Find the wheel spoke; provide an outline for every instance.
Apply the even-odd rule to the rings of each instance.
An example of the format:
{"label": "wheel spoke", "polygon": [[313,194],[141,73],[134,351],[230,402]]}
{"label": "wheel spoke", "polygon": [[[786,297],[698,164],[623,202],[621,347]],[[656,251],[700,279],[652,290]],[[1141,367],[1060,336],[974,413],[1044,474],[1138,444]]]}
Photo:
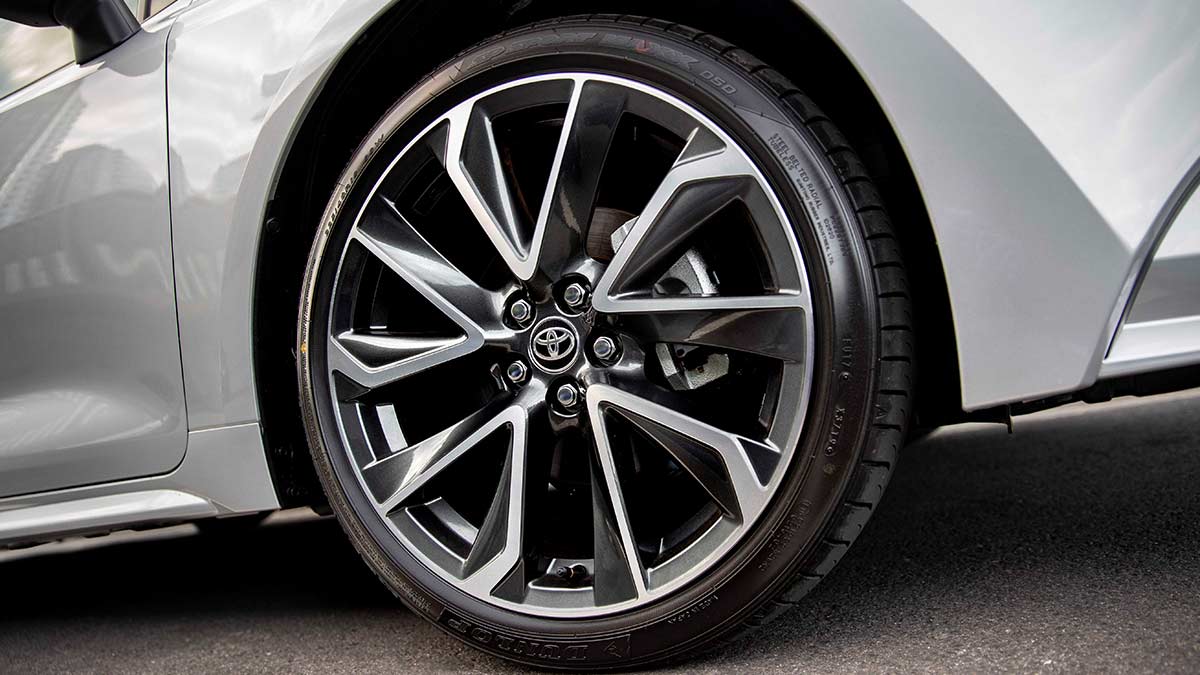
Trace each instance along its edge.
{"label": "wheel spoke", "polygon": [[618,479],[610,444],[601,417],[603,413],[597,407],[594,413],[589,406],[596,456],[591,468],[591,476],[593,503],[594,579],[594,597],[597,605],[604,605],[634,598],[640,599],[647,594],[646,573],[639,556],[622,491]]}
{"label": "wheel spoke", "polygon": [[[683,244],[723,208],[736,201],[753,185],[749,178],[739,176],[707,178],[680,185],[650,224],[636,243],[626,240],[621,247],[623,251],[628,243],[631,249],[627,257],[615,259],[613,265],[616,270],[611,293],[619,296],[639,287],[648,288],[654,284],[663,267],[679,257],[684,249]],[[641,223],[644,216],[640,216],[636,222]]]}
{"label": "wheel spoke", "polygon": [[463,567],[464,586],[481,594],[489,595],[509,577],[524,580],[524,574],[517,568],[523,563],[525,506],[528,434],[526,412],[517,406],[511,406],[504,415],[506,423],[511,425],[510,447],[496,494]]}
{"label": "wheel spoke", "polygon": [[430,480],[489,435],[504,425],[511,425],[514,438],[521,436],[520,447],[524,453],[524,430],[525,410],[509,396],[501,396],[462,420],[422,441],[377,460],[362,469],[363,480],[377,502],[382,513],[390,513]]}
{"label": "wheel spoke", "polygon": [[[644,301],[640,311],[626,315],[622,327],[631,334],[647,342],[682,343],[750,353],[798,363],[804,359],[807,350],[806,317],[807,308],[805,298],[799,295],[779,294],[775,295],[735,297],[667,297]],[[624,308],[628,301],[617,301],[616,305]]]}
{"label": "wheel spoke", "polygon": [[[705,335],[716,341],[728,321],[770,328],[773,336],[797,337],[793,319],[750,311],[808,307],[807,295],[800,290],[801,270],[795,259],[800,255],[789,240],[780,237],[781,223],[776,209],[754,176],[755,170],[743,153],[726,146],[709,131],[698,128],[632,227],[596,286],[592,302],[596,310],[604,313],[701,312],[706,315],[662,321],[665,334],[698,336]],[[742,202],[749,211],[769,257],[770,266],[777,278],[774,289],[758,295],[722,296],[652,296],[648,291],[656,280],[653,273],[682,253],[683,245],[708,219],[736,200]],[[768,354],[786,359],[798,353],[782,342],[775,348],[770,343],[757,344],[751,336],[745,344],[723,344],[731,338],[722,338],[718,343],[696,342]]]}
{"label": "wheel spoke", "polygon": [[462,335],[449,337],[411,337],[344,331],[330,337],[328,355],[331,369],[342,373],[363,387],[373,389],[472,352],[483,346],[488,337],[502,331],[497,302],[490,293],[476,284],[439,253],[397,210],[393,203],[380,196],[369,201],[350,236],[461,328]]}
{"label": "wheel spoke", "polygon": [[525,278],[524,272],[528,267],[528,254],[513,198],[506,178],[493,130],[491,117],[483,106],[468,102],[452,110],[447,116],[447,124],[431,134],[430,144],[465,203],[505,262],[518,278]]}
{"label": "wheel spoke", "polygon": [[758,449],[770,446],[714,427],[651,398],[607,385],[594,385],[587,390],[587,403],[598,446],[602,446],[601,459],[610,451],[604,417],[605,410],[610,407],[635,424],[671,454],[700,484],[726,514],[740,521],[745,513],[756,513],[764,506],[768,494],[766,488],[759,480],[747,451],[748,445]]}
{"label": "wheel spoke", "polygon": [[606,308],[614,296],[620,295],[628,284],[657,262],[659,257],[673,250],[709,217],[745,190],[745,177],[751,174],[752,168],[742,155],[726,147],[708,131],[698,128],[654,193],[621,244],[613,259],[596,285],[593,303],[599,311],[611,311]]}
{"label": "wheel spoke", "polygon": [[493,293],[479,286],[439,252],[408,222],[391,201],[383,197],[375,197],[365,210],[352,235],[359,242],[461,327],[470,340],[481,337],[485,331],[494,330],[501,325],[500,315],[501,309]]}
{"label": "wheel spoke", "polygon": [[476,572],[503,550],[510,537],[510,525],[520,528],[520,520],[514,521],[510,519],[510,510],[513,504],[513,457],[510,451],[501,473],[501,479],[482,525],[478,529],[476,537],[469,554],[463,565],[463,576],[468,577]]}
{"label": "wheel spoke", "polygon": [[621,117],[625,109],[629,90],[613,84],[593,81],[577,82],[566,115],[534,233],[531,255],[537,262],[537,270],[548,279],[557,279],[584,248],[583,241],[591,216],[604,165]]}
{"label": "wheel spoke", "polygon": [[[386,385],[467,353],[465,337],[448,338],[434,337],[408,337],[364,334],[351,331],[346,331],[331,338],[329,342],[330,348],[327,355],[330,369],[341,373],[362,387],[373,389]],[[371,366],[374,362],[382,365]]]}
{"label": "wheel spoke", "polygon": [[720,455],[715,454],[712,450],[695,439],[641,415],[615,408],[620,416],[632,423],[645,435],[673,457],[703,488],[726,515],[740,521],[743,517],[734,485]]}

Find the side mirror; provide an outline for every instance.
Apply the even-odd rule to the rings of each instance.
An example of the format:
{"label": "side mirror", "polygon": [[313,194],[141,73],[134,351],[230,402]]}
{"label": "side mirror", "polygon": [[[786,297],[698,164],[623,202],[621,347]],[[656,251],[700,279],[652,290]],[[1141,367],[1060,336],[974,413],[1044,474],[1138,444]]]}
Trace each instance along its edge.
{"label": "side mirror", "polygon": [[72,32],[75,62],[81,64],[98,57],[125,41],[140,30],[138,21],[123,0],[0,0],[0,18],[35,27],[64,26]]}

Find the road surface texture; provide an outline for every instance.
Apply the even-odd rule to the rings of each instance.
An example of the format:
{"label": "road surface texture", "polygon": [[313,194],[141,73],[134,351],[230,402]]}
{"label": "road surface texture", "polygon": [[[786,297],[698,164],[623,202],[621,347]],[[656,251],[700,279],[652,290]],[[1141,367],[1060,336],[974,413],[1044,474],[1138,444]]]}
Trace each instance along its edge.
{"label": "road surface texture", "polygon": [[[1013,437],[998,425],[943,430],[908,448],[881,510],[840,566],[800,607],[747,640],[677,670],[718,673],[779,672],[1197,672],[1200,666],[1200,396],[1195,393],[1060,410],[1017,420]],[[470,650],[400,608],[356,558],[334,522],[286,515],[249,534],[197,535],[192,525],[0,553],[0,671],[39,672],[508,672],[513,667]]]}

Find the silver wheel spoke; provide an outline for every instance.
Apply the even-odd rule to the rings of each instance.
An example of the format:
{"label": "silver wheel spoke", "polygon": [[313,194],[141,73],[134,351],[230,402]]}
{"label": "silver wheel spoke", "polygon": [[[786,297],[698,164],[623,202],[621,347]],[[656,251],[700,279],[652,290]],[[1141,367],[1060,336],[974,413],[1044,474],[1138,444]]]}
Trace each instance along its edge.
{"label": "silver wheel spoke", "polygon": [[[793,321],[804,321],[804,317],[788,318],[767,310],[809,309],[807,295],[800,290],[800,269],[793,257],[799,254],[788,240],[779,241],[780,221],[776,209],[754,176],[754,169],[744,154],[726,146],[705,129],[697,129],[621,244],[614,257],[596,285],[592,302],[597,311],[613,314],[699,312],[704,315],[690,317],[662,318],[656,326],[664,332],[661,341],[695,342],[793,359],[802,353],[786,343],[769,344],[750,337],[740,345],[727,328],[733,322],[745,327],[767,328],[775,337],[803,337]],[[652,274],[670,255],[679,256],[681,245],[712,217],[734,201],[742,202],[751,214],[769,253],[780,287],[757,295],[731,296],[653,296],[649,291],[655,280]]]}
{"label": "silver wheel spoke", "polygon": [[496,430],[505,425],[513,425],[513,435],[522,437],[519,445],[524,453],[524,427],[525,411],[506,396],[493,401],[468,417],[420,442],[376,460],[362,469],[364,481],[377,502],[382,513],[389,513],[406,500],[431,479]]}
{"label": "silver wheel spoke", "polygon": [[593,432],[593,439],[599,465],[592,468],[593,518],[595,570],[594,594],[598,605],[611,604],[618,601],[633,598],[639,599],[647,595],[647,579],[634,538],[624,497],[618,478],[610,444],[603,423],[603,411],[592,403],[593,393],[588,390],[588,410]]}
{"label": "silver wheel spoke", "polygon": [[462,328],[469,338],[482,335],[485,330],[497,328],[500,324],[500,307],[493,293],[480,287],[431,245],[404,217],[390,200],[380,197],[373,200],[364,212],[352,236]]}
{"label": "silver wheel spoke", "polygon": [[524,273],[528,266],[528,251],[524,243],[513,198],[505,176],[494,133],[491,117],[483,107],[470,102],[456,107],[447,116],[445,131],[436,131],[431,138],[435,153],[443,163],[449,177],[489,239],[517,278],[528,278]]}
{"label": "silver wheel spoke", "polygon": [[524,539],[525,505],[528,436],[526,412],[521,406],[513,405],[501,417],[511,428],[510,447],[496,494],[463,567],[464,587],[481,594],[490,595],[522,561]]}
{"label": "silver wheel spoke", "polygon": [[[351,331],[346,331],[331,338],[328,359],[330,369],[341,373],[359,385],[368,389],[377,388],[458,357],[468,352],[466,338],[415,338],[381,335],[362,334]],[[371,367],[370,363],[381,363]]]}
{"label": "silver wheel spoke", "polygon": [[428,300],[460,328],[462,335],[453,337],[410,337],[372,334],[368,332],[343,331],[330,337],[328,357],[331,369],[342,373],[363,387],[373,389],[469,353],[483,346],[488,336],[500,329],[499,308],[491,294],[478,286],[437,251],[397,210],[393,203],[382,197],[375,197],[365,207],[351,237]]}
{"label": "silver wheel spoke", "polygon": [[612,312],[617,298],[662,256],[672,251],[718,210],[744,192],[753,168],[742,154],[726,147],[708,131],[697,128],[679,157],[658,187],[628,233],[595,287],[593,305],[598,311]]}
{"label": "silver wheel spoke", "polygon": [[589,224],[604,164],[625,107],[629,90],[609,83],[578,81],[575,86],[567,112],[534,232],[531,255],[537,262],[537,268],[546,278],[555,279],[562,275],[571,261],[582,252],[584,234]]}
{"label": "silver wheel spoke", "polygon": [[653,400],[609,385],[594,385],[587,390],[588,409],[601,459],[611,464],[611,449],[605,427],[604,410],[610,406],[636,425],[672,455],[695,478],[727,515],[741,520],[744,513],[757,513],[765,504],[768,492],[758,478],[746,449],[747,445],[778,450],[739,435],[721,430]]}

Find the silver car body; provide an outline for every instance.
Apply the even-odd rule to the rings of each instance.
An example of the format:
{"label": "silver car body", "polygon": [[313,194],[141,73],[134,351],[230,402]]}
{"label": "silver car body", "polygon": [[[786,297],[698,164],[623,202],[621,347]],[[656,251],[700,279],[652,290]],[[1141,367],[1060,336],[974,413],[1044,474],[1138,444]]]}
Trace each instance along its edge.
{"label": "silver car body", "polygon": [[[388,0],[179,0],[144,23],[141,33],[94,62],[64,67],[0,99],[0,413],[0,543],[36,540],[76,532],[274,509],[279,506],[266,460],[252,362],[253,285],[264,216],[297,129],[347,47],[395,3]],[[842,47],[876,97],[907,154],[934,229],[953,317],[964,411],[1080,390],[1102,379],[1200,362],[1200,121],[1200,4],[1184,0],[1069,2],[1065,0],[949,3],[938,0],[797,0],[797,4]]]}

